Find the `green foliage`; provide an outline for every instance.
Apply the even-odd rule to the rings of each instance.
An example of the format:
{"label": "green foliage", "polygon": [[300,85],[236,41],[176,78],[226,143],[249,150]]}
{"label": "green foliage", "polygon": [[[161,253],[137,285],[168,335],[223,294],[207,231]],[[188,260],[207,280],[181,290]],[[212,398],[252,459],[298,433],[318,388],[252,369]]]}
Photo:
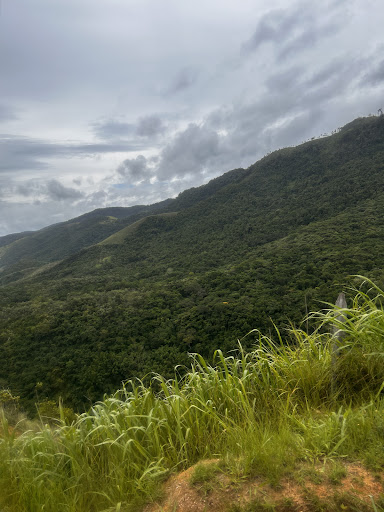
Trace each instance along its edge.
{"label": "green foliage", "polygon": [[66,424],[71,424],[76,418],[76,416],[72,409],[63,406],[61,402],[57,403],[52,400],[46,399],[36,404],[37,409],[39,418],[44,422],[47,422],[51,424],[56,424],[62,422]]}
{"label": "green foliage", "polygon": [[221,474],[223,471],[222,465],[221,465],[216,462],[206,461],[197,464],[194,468],[189,480],[192,485],[196,487],[199,491],[205,495],[209,494],[212,491],[220,485],[220,481],[218,480],[217,475]]}
{"label": "green foliage", "polygon": [[332,468],[328,476],[330,482],[334,485],[339,485],[342,483],[342,479],[346,477],[348,473],[344,465],[337,461],[335,461],[332,466]]}
{"label": "green foliage", "polygon": [[19,415],[19,403],[20,397],[13,395],[9,389],[0,389],[0,410],[5,418],[6,416],[7,421],[13,424],[16,422]]}
{"label": "green foliage", "polygon": [[4,408],[5,407],[17,407],[20,397],[18,396],[14,396],[10,390],[8,389],[1,389],[0,392],[0,406]]}
{"label": "green foliage", "polygon": [[[297,325],[307,311],[318,308],[321,301],[333,302],[351,274],[365,274],[379,284],[384,283],[384,136],[384,122],[382,116],[355,120],[335,135],[273,153],[250,167],[229,172],[204,186],[184,192],[178,198],[147,207],[101,210],[18,239],[9,238],[1,249],[0,340],[0,386],[12,388],[31,413],[35,412],[35,400],[62,400],[66,406],[82,412],[106,393],[113,393],[123,381],[137,377],[149,383],[151,371],[172,379],[176,364],[181,374],[191,367],[187,352],[199,352],[210,364],[216,347],[226,354],[237,348],[237,339],[255,328],[279,341],[271,317],[282,334],[289,320]],[[366,356],[368,376],[376,373],[381,360]],[[252,334],[242,341],[244,349],[249,351],[258,335]],[[305,331],[312,332],[315,319],[305,322]],[[355,385],[364,388],[364,380],[355,375]],[[352,371],[353,351],[347,351],[352,364],[346,366]],[[36,382],[42,382],[42,389],[36,390]],[[322,362],[314,359],[313,364],[321,366]]]}
{"label": "green foliage", "polygon": [[[277,486],[282,477],[293,472],[300,461],[334,461],[328,476],[335,485],[345,476],[338,460],[364,460],[375,469],[384,468],[382,445],[384,441],[384,401],[382,395],[384,372],[365,379],[358,392],[346,394],[344,389],[352,389],[352,382],[333,384],[333,373],[343,370],[344,377],[353,380],[355,373],[345,368],[352,363],[347,358],[335,368],[332,363],[334,336],[320,332],[339,312],[333,308],[318,315],[322,325],[310,335],[296,329],[291,330],[290,343],[282,344],[260,334],[253,350],[247,353],[240,347],[237,353],[226,357],[218,349],[214,356],[214,364],[210,364],[200,355],[192,356],[192,369],[183,376],[169,380],[157,375],[149,387],[139,381],[128,381],[124,388],[93,406],[89,411],[78,416],[72,424],[43,425],[39,431],[27,430],[16,436],[10,434],[4,418],[0,446],[0,508],[17,512],[45,510],[49,512],[124,509],[139,510],[139,501],[155,496],[158,485],[170,472],[187,467],[203,459],[221,459],[221,463],[199,464],[192,476],[196,485],[200,484],[204,492],[210,492],[210,484],[218,471],[230,472],[238,478],[262,476]],[[345,311],[349,321],[344,322],[346,350],[360,350],[360,358],[355,357],[353,364],[365,368],[364,356],[370,349],[365,333],[376,333],[376,350],[380,339],[379,318],[384,318],[383,301],[384,293],[375,287],[375,296],[358,291],[352,307]],[[347,495],[336,494],[330,503],[308,494],[307,500],[315,510],[322,510],[331,503],[329,510],[338,510],[342,504],[351,508],[360,502]],[[361,511],[370,509],[362,505]]]}
{"label": "green foliage", "polygon": [[216,463],[200,463],[195,466],[192,475],[191,473],[190,481],[192,485],[201,484],[208,482],[213,479],[218,472],[220,472],[220,466]]}

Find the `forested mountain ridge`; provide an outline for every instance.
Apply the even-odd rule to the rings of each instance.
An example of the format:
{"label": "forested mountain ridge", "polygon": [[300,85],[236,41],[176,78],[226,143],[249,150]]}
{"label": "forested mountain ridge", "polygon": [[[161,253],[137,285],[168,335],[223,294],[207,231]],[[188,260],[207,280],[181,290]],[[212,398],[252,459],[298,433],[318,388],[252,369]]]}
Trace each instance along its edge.
{"label": "forested mountain ridge", "polygon": [[[176,198],[148,206],[137,206],[125,208],[107,208],[99,209],[74,219],[33,232],[0,237],[0,266],[3,270],[24,260],[35,266],[62,259],[83,249],[98,243],[127,226],[154,213],[184,211],[183,219],[190,224],[194,222],[196,214],[215,221],[217,227],[230,226],[229,232],[233,230],[233,221],[252,210],[260,210],[257,214],[260,218],[268,217],[267,213],[272,212],[276,222],[263,231],[270,232],[261,234],[259,225],[255,237],[249,237],[249,243],[258,245],[279,237],[283,230],[290,229],[294,225],[304,225],[346,208],[355,199],[356,183],[361,177],[361,170],[368,168],[367,182],[358,183],[360,190],[359,200],[369,197],[374,186],[381,184],[381,177],[377,175],[380,170],[363,158],[370,158],[371,152],[377,153],[382,147],[381,133],[372,121],[380,118],[358,119],[346,126],[336,135],[304,144],[296,148],[286,148],[269,155],[249,168],[231,171],[203,186],[185,191]],[[299,201],[307,203],[311,202],[311,208],[300,208]],[[241,226],[249,232],[254,231],[253,226]],[[346,164],[353,161],[353,170]],[[238,212],[233,216],[232,207]],[[322,197],[319,201],[319,192]]]}
{"label": "forested mountain ridge", "polygon": [[[15,265],[4,268],[0,298],[0,347],[4,356],[0,365],[0,384],[10,388],[30,404],[36,397],[63,398],[69,404],[80,408],[119,386],[121,380],[155,371],[171,376],[174,365],[188,362],[187,351],[200,352],[208,357],[215,348],[230,350],[236,346],[236,340],[254,328],[272,329],[271,317],[279,326],[301,318],[307,308],[319,308],[319,301],[334,299],[349,274],[365,274],[382,281],[384,258],[384,116],[356,119],[331,136],[274,152],[248,168],[231,171],[204,186],[189,190],[158,206],[136,208],[129,217],[91,215],[80,221],[83,233],[98,233],[83,236],[82,240],[94,239],[93,244],[79,242],[80,249],[67,256],[63,253],[49,256],[47,249],[44,262],[61,260],[33,275],[20,258],[18,271]],[[45,229],[72,229],[73,220],[65,224]],[[26,237],[2,248],[9,252]],[[244,343],[253,343],[250,336]]]}
{"label": "forested mountain ridge", "polygon": [[93,244],[97,243],[128,224],[153,213],[160,209],[165,208],[169,200],[159,203],[147,206],[119,207],[114,207],[98,209],[65,222],[52,225],[35,232],[30,232],[8,235],[0,238],[0,270],[8,275],[15,269],[19,271],[24,270],[13,278],[24,277],[29,271],[47,263],[59,260]]}
{"label": "forested mountain ridge", "polygon": [[[152,274],[154,266],[180,276],[185,272],[202,272],[237,261],[256,248],[286,236],[300,227],[330,218],[369,199],[377,197],[384,188],[384,125],[380,117],[351,123],[334,136],[314,141],[295,148],[288,148],[276,152],[256,163],[247,170],[235,170],[224,175],[227,185],[219,187],[215,193],[205,196],[206,187],[212,187],[216,180],[205,186],[186,192],[173,202],[168,204],[168,210],[179,213],[170,217],[152,215],[142,219],[137,229],[128,231],[123,248],[124,231],[117,237],[119,241],[113,246],[113,237],[109,238],[108,245],[100,244],[78,254],[69,261],[65,260],[49,272],[56,277],[69,273],[73,276],[99,275],[105,266],[109,273],[119,273],[128,267],[137,271],[137,277],[148,277],[147,272]],[[195,194],[195,202],[187,201],[190,206],[182,208],[184,197]]]}
{"label": "forested mountain ridge", "polygon": [[207,198],[229,183],[236,182],[249,170],[237,169],[212,180],[206,185],[184,191],[175,199],[169,199],[150,205],[140,205],[129,207],[116,207],[100,208],[70,220],[49,226],[38,231],[12,234],[0,237],[0,282],[7,282],[23,278],[44,264],[60,260],[85,248],[98,243],[114,233],[147,216],[163,212],[185,209],[203,199]]}

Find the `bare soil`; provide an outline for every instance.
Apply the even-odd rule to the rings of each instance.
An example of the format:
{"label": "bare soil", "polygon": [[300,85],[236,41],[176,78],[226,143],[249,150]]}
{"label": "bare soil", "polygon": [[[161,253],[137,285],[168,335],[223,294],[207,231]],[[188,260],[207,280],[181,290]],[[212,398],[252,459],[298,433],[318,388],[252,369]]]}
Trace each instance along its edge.
{"label": "bare soil", "polygon": [[[161,501],[147,505],[142,512],[256,512],[264,510],[280,512],[313,512],[356,511],[360,512],[374,510],[372,499],[377,504],[380,499],[384,499],[384,473],[373,473],[357,463],[344,462],[341,466],[346,474],[331,482],[330,476],[332,468],[332,463],[314,466],[309,470],[304,466],[288,478],[283,479],[277,487],[273,487],[259,477],[245,481],[222,472],[217,473],[208,483],[199,485],[190,483],[195,466],[171,477],[164,485],[164,497]],[[217,460],[207,460],[198,464],[217,464]]]}

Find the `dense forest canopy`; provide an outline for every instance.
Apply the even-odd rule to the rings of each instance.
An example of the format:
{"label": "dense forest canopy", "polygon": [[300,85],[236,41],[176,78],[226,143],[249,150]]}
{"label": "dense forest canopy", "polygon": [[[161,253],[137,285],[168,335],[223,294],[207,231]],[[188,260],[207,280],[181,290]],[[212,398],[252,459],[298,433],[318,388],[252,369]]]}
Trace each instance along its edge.
{"label": "dense forest canopy", "polygon": [[[158,372],[171,378],[175,365],[189,365],[188,352],[198,352],[208,358],[217,347],[227,352],[235,348],[238,340],[253,329],[272,332],[275,324],[281,328],[291,321],[298,322],[309,309],[320,309],[322,301],[334,301],[339,291],[352,281],[349,275],[362,274],[371,277],[379,284],[383,281],[384,243],[384,116],[357,119],[330,136],[274,152],[248,168],[233,170],[203,186],[185,191],[176,198],[149,206],[102,209],[42,230],[0,238],[0,387],[9,388],[31,409],[36,400],[63,398],[66,404],[80,410],[120,386],[121,381]],[[245,347],[251,347],[255,337],[249,336],[243,340]]]}

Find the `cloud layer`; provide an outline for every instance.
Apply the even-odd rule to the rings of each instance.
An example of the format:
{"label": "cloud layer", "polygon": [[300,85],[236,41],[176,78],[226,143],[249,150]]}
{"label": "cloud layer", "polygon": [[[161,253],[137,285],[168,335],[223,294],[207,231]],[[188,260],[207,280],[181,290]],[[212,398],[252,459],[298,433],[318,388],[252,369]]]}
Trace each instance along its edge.
{"label": "cloud layer", "polygon": [[249,165],[270,151],[331,131],[358,116],[373,113],[384,107],[382,93],[384,82],[383,39],[381,21],[384,8],[378,0],[367,2],[326,1],[321,3],[250,0],[207,3],[199,0],[192,5],[172,0],[161,6],[154,0],[135,2],[115,0],[108,7],[89,0],[71,0],[54,6],[41,0],[4,2],[0,21],[3,52],[0,117],[0,234],[38,228],[102,206],[151,203],[177,194],[186,188],[199,185],[232,168]]}

